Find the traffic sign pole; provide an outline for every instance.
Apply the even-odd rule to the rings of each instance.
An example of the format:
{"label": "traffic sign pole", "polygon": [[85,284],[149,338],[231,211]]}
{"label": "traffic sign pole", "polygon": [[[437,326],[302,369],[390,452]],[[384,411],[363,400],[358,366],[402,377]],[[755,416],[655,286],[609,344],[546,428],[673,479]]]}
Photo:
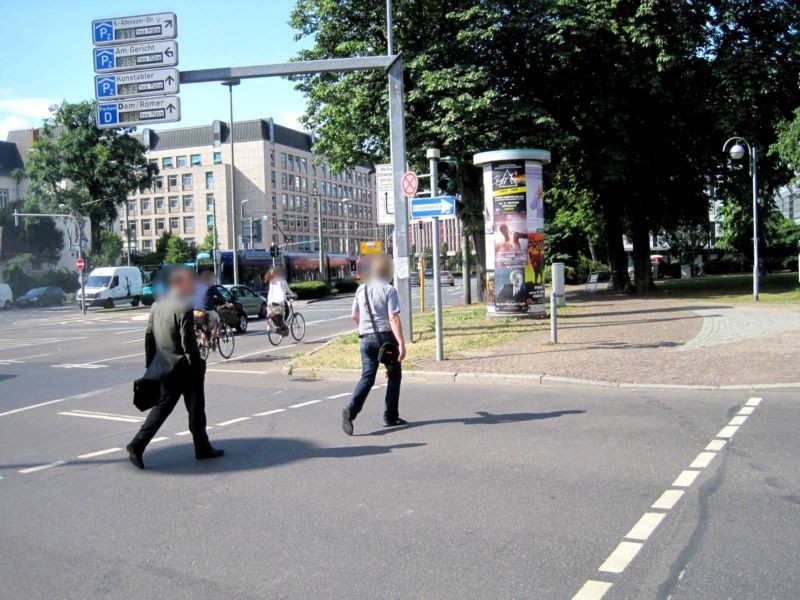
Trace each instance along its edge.
{"label": "traffic sign pole", "polygon": [[[440,239],[439,216],[432,216],[432,238],[434,303],[436,347],[436,361],[444,361],[443,342],[442,311],[442,305],[440,271]],[[440,156],[440,150],[431,148],[427,150],[427,157],[430,162],[430,175],[431,197],[438,197],[438,160]]]}

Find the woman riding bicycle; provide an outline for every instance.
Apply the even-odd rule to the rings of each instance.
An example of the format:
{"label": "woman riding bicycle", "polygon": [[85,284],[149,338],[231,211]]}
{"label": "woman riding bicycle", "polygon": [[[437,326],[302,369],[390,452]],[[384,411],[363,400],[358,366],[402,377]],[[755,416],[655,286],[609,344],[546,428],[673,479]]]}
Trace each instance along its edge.
{"label": "woman riding bicycle", "polygon": [[296,296],[291,290],[286,280],[285,272],[281,267],[276,267],[269,270],[265,277],[265,282],[269,285],[267,301],[273,321],[280,332],[284,335],[288,334],[287,325],[287,321],[289,314],[289,300],[294,299]]}

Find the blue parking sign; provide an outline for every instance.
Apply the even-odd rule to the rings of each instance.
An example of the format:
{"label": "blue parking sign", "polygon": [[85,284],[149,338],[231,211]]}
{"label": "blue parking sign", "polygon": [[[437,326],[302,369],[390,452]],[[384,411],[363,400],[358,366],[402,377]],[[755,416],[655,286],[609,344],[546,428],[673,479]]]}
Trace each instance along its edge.
{"label": "blue parking sign", "polygon": [[105,77],[95,77],[96,89],[96,97],[99,98],[115,97],[117,93],[116,78],[113,76],[107,76]]}
{"label": "blue parking sign", "polygon": [[117,107],[117,103],[98,104],[98,125],[104,126],[114,125],[119,123]]}
{"label": "blue parking sign", "polygon": [[94,53],[95,61],[95,70],[99,72],[109,70],[115,68],[115,58],[114,49],[110,48],[111,49],[95,49]]}

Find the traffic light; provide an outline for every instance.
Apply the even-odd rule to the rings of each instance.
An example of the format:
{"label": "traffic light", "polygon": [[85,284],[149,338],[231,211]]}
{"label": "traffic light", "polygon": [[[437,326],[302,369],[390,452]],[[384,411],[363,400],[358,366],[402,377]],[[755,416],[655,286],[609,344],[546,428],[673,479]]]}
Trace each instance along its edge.
{"label": "traffic light", "polygon": [[451,156],[440,158],[438,166],[438,187],[443,194],[452,196],[456,196],[459,191],[459,168],[457,159]]}
{"label": "traffic light", "polygon": [[278,247],[276,243],[272,243],[270,247],[270,256],[274,258],[278,256]]}

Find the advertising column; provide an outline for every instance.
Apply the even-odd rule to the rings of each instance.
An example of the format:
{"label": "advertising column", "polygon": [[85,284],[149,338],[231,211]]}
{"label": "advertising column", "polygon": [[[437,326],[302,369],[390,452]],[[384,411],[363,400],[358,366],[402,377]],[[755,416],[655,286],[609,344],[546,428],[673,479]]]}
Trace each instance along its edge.
{"label": "advertising column", "polygon": [[490,314],[543,315],[545,310],[544,269],[544,218],[542,165],[550,162],[550,152],[531,148],[478,153],[474,157],[474,164],[483,166],[485,237],[486,245],[487,309]]}

